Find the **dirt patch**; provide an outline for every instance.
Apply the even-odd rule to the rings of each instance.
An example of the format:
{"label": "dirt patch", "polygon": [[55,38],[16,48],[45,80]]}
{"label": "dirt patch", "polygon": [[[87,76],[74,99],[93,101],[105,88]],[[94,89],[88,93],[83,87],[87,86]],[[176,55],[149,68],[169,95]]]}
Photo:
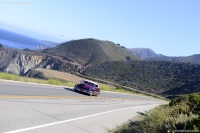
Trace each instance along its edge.
{"label": "dirt patch", "polygon": [[[79,83],[80,81],[81,80],[86,79],[81,77],[65,72],[61,72],[53,70],[41,68],[39,68],[35,70],[42,72],[43,73],[45,77],[50,78],[56,78],[64,80],[69,81],[76,83]],[[109,86],[101,83],[96,82],[101,86],[102,85],[107,86]],[[110,85],[109,87],[111,87]]]}

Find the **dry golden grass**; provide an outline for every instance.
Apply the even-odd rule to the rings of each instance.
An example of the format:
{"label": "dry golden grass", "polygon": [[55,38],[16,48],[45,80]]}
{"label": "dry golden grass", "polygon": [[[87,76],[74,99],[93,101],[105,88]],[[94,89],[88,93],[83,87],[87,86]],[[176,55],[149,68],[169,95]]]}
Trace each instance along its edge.
{"label": "dry golden grass", "polygon": [[[79,83],[80,81],[81,80],[86,79],[66,72],[62,72],[49,69],[39,68],[37,69],[36,70],[41,72],[45,74],[43,75],[48,78],[55,78],[64,80],[75,83]],[[108,87],[112,89],[116,87],[110,85],[106,85],[101,83],[96,82],[101,86],[99,87],[103,86]]]}
{"label": "dry golden grass", "polygon": [[48,78],[56,78],[64,80],[69,81],[76,83],[80,82],[78,81],[85,79],[80,77],[79,77],[75,75],[65,72],[61,72],[53,70],[41,68],[40,68],[36,69],[36,70],[41,72],[45,74],[43,75]]}

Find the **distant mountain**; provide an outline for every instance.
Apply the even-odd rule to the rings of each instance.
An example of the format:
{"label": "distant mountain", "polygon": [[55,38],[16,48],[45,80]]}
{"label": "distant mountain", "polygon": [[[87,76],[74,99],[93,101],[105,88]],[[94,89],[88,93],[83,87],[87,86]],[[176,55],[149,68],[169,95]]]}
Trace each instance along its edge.
{"label": "distant mountain", "polygon": [[183,62],[194,63],[198,63],[199,65],[200,61],[200,54],[197,54],[189,56],[176,56],[178,57],[166,56],[161,54],[157,54],[152,50],[148,48],[131,48],[126,50],[130,51],[129,52],[138,58],[142,60],[153,61],[166,61],[177,62],[181,62],[185,63]]}
{"label": "distant mountain", "polygon": [[138,60],[135,56],[131,54],[124,48],[114,43],[109,41],[105,41],[94,39],[81,39],[79,40],[75,40],[64,43],[57,46],[56,47],[43,50],[43,53],[50,54],[56,56],[64,57],[66,60],[75,62],[85,66],[99,64],[108,61],[121,61],[134,60]]}
{"label": "distant mountain", "polygon": [[159,54],[157,54],[152,50],[148,48],[129,48],[131,49],[127,49],[127,50],[138,58],[143,60],[149,58],[159,57],[163,57],[163,55]]}
{"label": "distant mountain", "polygon": [[42,41],[40,41],[36,39],[26,36],[16,33],[2,29],[0,29],[0,44],[2,44],[6,47],[19,49],[23,49],[27,48],[32,50],[41,49],[47,48],[50,47],[48,44]]}
{"label": "distant mountain", "polygon": [[165,61],[180,62],[185,62],[194,63],[198,63],[199,65],[200,61],[200,54],[196,54],[194,55],[182,57],[181,56],[179,57],[170,57],[168,56],[154,57],[146,59],[146,60],[153,61],[151,60],[158,61]]}

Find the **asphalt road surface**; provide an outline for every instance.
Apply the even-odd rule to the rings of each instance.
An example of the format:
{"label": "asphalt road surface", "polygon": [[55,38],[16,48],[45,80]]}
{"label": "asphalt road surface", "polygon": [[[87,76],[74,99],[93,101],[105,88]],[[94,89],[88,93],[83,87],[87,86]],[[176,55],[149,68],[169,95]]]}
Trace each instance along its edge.
{"label": "asphalt road surface", "polygon": [[52,86],[47,85],[27,84],[22,83],[18,82],[14,82],[0,81],[0,132],[6,132],[15,133],[19,132],[32,133],[88,133],[105,133],[119,125],[129,120],[129,119],[158,105],[166,102],[164,101],[148,97],[128,94],[124,94],[107,92],[101,92],[100,96],[97,97],[93,96],[92,97],[81,93],[74,92],[72,89],[73,88]]}

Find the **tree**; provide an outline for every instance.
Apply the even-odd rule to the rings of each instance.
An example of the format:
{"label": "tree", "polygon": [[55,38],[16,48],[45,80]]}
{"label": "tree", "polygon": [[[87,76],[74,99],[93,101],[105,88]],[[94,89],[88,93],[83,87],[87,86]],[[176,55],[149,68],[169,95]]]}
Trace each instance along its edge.
{"label": "tree", "polygon": [[132,59],[130,58],[132,57],[128,56],[125,58],[129,61]]}
{"label": "tree", "polygon": [[0,44],[0,48],[3,48],[3,46],[4,45]]}
{"label": "tree", "polygon": [[29,51],[31,50],[27,48],[22,51]]}

